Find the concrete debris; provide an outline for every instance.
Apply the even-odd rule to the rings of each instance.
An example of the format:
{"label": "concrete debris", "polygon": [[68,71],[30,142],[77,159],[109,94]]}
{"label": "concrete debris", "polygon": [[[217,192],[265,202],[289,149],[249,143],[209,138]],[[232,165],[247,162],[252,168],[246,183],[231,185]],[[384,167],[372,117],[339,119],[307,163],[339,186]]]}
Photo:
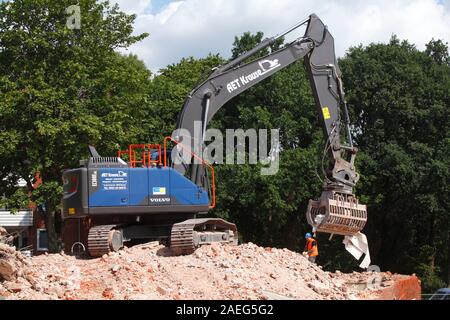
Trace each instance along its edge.
{"label": "concrete debris", "polygon": [[292,297],[286,296],[275,293],[268,291],[263,291],[263,295],[260,298],[263,300],[296,300]]}
{"label": "concrete debris", "polygon": [[370,265],[371,260],[370,255],[368,243],[366,235],[360,232],[356,234],[351,236],[345,236],[343,242],[345,249],[355,257],[358,261],[364,253],[365,257],[359,266],[364,269],[367,269]]}
{"label": "concrete debris", "polygon": [[195,299],[323,299],[333,300],[369,298],[377,291],[390,284],[394,276],[389,273],[379,273],[374,281],[374,272],[355,273],[347,274],[339,272],[333,273],[323,271],[319,266],[312,264],[301,254],[286,249],[264,248],[251,243],[235,246],[216,244],[199,248],[194,254],[186,256],[171,256],[168,249],[156,242],[127,248],[117,253],[112,253],[99,258],[79,258],[65,254],[52,254],[36,256],[30,259],[25,258],[11,247],[4,245],[0,245],[0,280],[0,298],[9,299],[130,299],[172,299],[176,300]]}
{"label": "concrete debris", "polygon": [[16,251],[15,248],[4,243],[0,243],[0,281],[5,280],[10,281],[14,279],[18,276],[19,272],[26,263],[26,259],[21,253]]}
{"label": "concrete debris", "polygon": [[0,227],[0,245],[1,243],[6,244],[12,244],[14,239],[14,236],[8,233],[6,229],[2,227]]}

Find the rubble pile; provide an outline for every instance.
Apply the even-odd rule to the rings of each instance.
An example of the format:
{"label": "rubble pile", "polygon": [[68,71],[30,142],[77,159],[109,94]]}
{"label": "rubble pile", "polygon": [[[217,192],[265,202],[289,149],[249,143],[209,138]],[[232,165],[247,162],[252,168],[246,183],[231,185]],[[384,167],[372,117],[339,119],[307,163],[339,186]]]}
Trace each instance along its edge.
{"label": "rubble pile", "polygon": [[0,228],[0,243],[8,243],[12,242],[12,238],[13,239],[8,233],[5,228],[1,227]]}
{"label": "rubble pile", "polygon": [[78,258],[64,254],[48,254],[25,259],[16,251],[9,253],[17,262],[15,276],[0,280],[0,297],[4,299],[200,299],[349,299],[370,298],[370,293],[389,283],[391,275],[387,273],[360,273],[344,274],[339,272],[333,273],[323,271],[320,266],[311,263],[301,254],[286,249],[264,248],[251,243],[235,246],[216,244],[202,247],[189,256],[172,256],[169,249],[154,242],[120,250],[97,259],[87,258]]}
{"label": "rubble pile", "polygon": [[17,277],[22,275],[22,268],[28,264],[25,258],[21,253],[16,251],[15,248],[9,245],[10,240],[8,234],[5,229],[0,227],[0,281],[4,280],[9,281],[15,280]]}

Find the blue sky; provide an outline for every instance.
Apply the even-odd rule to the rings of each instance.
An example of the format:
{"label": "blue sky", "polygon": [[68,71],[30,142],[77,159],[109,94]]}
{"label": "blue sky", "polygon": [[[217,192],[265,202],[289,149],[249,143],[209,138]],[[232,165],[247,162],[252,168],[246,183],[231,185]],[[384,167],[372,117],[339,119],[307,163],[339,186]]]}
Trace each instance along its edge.
{"label": "blue sky", "polygon": [[[234,36],[247,31],[255,32],[262,31],[268,36],[275,35],[308,16],[312,12],[316,13],[328,26],[335,39],[337,55],[342,56],[350,46],[361,44],[367,45],[372,42],[387,42],[394,33],[401,39],[406,39],[420,49],[424,49],[426,43],[433,38],[438,38],[450,43],[450,0],[320,0],[170,0],[110,0],[118,3],[124,12],[137,14],[135,25],[135,33],[147,32],[151,35],[142,42],[134,45],[127,51],[138,55],[153,72],[169,64],[174,63],[186,56],[203,57],[210,53],[219,53],[225,57],[229,57]],[[295,36],[302,36],[302,29]]]}
{"label": "blue sky", "polygon": [[167,4],[171,2],[170,0],[154,0],[150,2],[152,3],[151,4],[147,9],[146,7],[145,13],[152,13],[154,14],[160,12]]}

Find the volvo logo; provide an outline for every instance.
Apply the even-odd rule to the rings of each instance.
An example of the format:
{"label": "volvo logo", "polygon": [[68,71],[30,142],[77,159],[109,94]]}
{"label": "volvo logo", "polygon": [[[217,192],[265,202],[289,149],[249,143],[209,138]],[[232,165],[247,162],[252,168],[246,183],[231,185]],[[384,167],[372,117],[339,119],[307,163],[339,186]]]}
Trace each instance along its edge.
{"label": "volvo logo", "polygon": [[150,198],[150,202],[157,203],[170,202],[170,198]]}

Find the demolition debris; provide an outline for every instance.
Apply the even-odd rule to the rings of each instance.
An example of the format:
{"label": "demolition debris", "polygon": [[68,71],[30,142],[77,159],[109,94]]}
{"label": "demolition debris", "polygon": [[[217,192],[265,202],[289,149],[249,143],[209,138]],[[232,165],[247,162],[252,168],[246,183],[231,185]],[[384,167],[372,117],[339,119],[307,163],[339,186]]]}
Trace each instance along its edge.
{"label": "demolition debris", "polygon": [[71,256],[64,253],[39,255],[28,259],[7,244],[0,244],[0,297],[4,299],[134,299],[172,299],[176,300],[193,299],[315,299],[339,300],[346,299],[377,299],[378,291],[394,285],[394,277],[391,273],[356,272],[345,274],[338,271],[334,273],[324,271],[321,267],[311,263],[302,255],[287,249],[263,248],[251,243],[235,246],[216,244],[202,247],[191,255],[183,256],[172,256],[170,250],[156,242],[151,242],[108,254],[96,259]]}

